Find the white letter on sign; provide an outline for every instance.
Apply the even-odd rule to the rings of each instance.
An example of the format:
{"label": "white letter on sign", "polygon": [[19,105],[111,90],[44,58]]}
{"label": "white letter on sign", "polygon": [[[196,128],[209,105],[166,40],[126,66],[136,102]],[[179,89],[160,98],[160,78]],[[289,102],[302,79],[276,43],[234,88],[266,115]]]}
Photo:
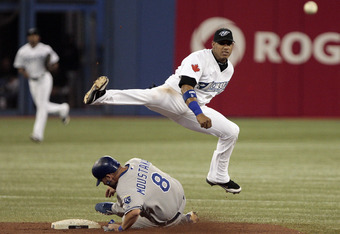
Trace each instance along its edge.
{"label": "white letter on sign", "polygon": [[255,37],[255,46],[254,44],[255,49],[254,56],[254,60],[258,62],[264,62],[267,56],[269,60],[270,61],[274,63],[280,63],[282,60],[277,50],[275,50],[279,47],[280,41],[280,39],[278,35],[272,32],[256,32]]}
{"label": "white letter on sign", "polygon": [[340,64],[340,45],[328,45],[325,49],[327,53],[327,55],[324,51],[324,49],[325,45],[329,42],[331,42],[340,43],[340,33],[332,32],[327,32],[329,33],[324,33],[315,38],[314,43],[314,55],[316,59],[317,60],[321,63],[329,65],[333,65]]}
{"label": "white letter on sign", "polygon": [[[284,36],[282,40],[281,50],[281,54],[288,63],[295,64],[300,64],[304,63],[311,57],[312,49],[312,43],[310,39],[306,34],[298,32],[291,32]],[[300,51],[298,54],[294,54],[293,51],[293,44],[296,42],[300,44]]]}

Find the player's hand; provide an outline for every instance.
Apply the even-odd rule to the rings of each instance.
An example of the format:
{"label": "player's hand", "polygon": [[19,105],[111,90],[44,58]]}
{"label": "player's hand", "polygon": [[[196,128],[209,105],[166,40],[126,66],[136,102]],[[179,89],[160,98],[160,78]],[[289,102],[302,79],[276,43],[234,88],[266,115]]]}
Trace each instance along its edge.
{"label": "player's hand", "polygon": [[201,127],[207,129],[212,127],[211,119],[203,114],[202,112],[201,114],[200,114],[196,116],[197,120]]}
{"label": "player's hand", "polygon": [[108,224],[108,226],[109,230],[113,230],[117,232],[120,231],[118,229],[120,225],[119,225],[115,223],[111,224]]}
{"label": "player's hand", "polygon": [[110,187],[106,190],[105,196],[108,197],[114,196],[114,195],[116,191],[116,190]]}
{"label": "player's hand", "polygon": [[108,224],[107,226],[103,226],[103,228],[105,232],[112,231],[118,231],[116,232],[120,231],[117,229],[121,226],[118,224],[117,225],[113,219],[111,219],[111,220]]}
{"label": "player's hand", "polygon": [[28,79],[29,77],[29,75],[27,71],[23,68],[19,68],[18,71],[23,77]]}

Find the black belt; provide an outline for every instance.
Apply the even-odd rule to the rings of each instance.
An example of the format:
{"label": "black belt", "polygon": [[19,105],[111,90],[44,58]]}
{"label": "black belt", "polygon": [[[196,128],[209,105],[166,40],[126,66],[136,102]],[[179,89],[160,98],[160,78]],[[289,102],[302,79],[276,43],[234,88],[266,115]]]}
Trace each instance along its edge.
{"label": "black belt", "polygon": [[166,226],[174,222],[181,214],[179,211],[173,218],[167,221],[163,222],[159,222],[152,217],[150,215],[149,220],[159,226]]}

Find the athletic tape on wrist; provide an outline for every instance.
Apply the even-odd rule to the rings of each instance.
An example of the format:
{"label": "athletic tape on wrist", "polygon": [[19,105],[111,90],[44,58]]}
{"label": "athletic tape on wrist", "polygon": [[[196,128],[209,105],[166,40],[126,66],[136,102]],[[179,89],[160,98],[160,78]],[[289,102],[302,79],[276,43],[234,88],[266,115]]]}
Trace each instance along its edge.
{"label": "athletic tape on wrist", "polygon": [[189,89],[191,90],[187,90],[183,95],[183,98],[186,103],[186,100],[189,98],[193,98],[193,97],[197,98],[197,97],[196,93],[194,89]]}
{"label": "athletic tape on wrist", "polygon": [[193,112],[196,116],[202,113],[203,113],[198,103],[196,102],[198,101],[194,101],[190,102],[188,106]]}
{"label": "athletic tape on wrist", "polygon": [[122,226],[119,226],[118,229],[119,232],[122,232],[123,230]]}

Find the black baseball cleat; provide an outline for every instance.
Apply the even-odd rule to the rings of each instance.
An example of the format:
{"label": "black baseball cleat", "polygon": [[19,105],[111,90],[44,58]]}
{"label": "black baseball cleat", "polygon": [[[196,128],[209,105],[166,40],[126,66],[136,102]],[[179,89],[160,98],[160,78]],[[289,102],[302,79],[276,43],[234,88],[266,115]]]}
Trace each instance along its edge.
{"label": "black baseball cleat", "polygon": [[70,109],[69,104],[65,103],[62,104],[63,108],[63,109],[60,115],[61,120],[64,125],[68,125],[70,121],[70,118],[69,113]]}
{"label": "black baseball cleat", "polygon": [[105,90],[107,85],[109,81],[108,77],[104,76],[101,76],[95,80],[94,83],[91,88],[86,94],[84,97],[84,103],[86,104],[90,104],[94,102],[97,99],[105,94],[106,90]]}
{"label": "black baseball cleat", "polygon": [[43,140],[32,135],[30,137],[31,141],[35,142],[36,143],[41,143],[42,141]]}
{"label": "black baseball cleat", "polygon": [[68,116],[65,117],[64,116],[61,120],[64,125],[68,125],[70,121],[70,117]]}
{"label": "black baseball cleat", "polygon": [[227,191],[225,192],[234,193],[232,194],[237,194],[241,192],[241,188],[238,184],[231,180],[229,182],[225,183],[221,184],[223,183],[215,183],[211,182],[207,179],[206,178],[206,182],[210,185],[212,186],[217,185],[221,187]]}

